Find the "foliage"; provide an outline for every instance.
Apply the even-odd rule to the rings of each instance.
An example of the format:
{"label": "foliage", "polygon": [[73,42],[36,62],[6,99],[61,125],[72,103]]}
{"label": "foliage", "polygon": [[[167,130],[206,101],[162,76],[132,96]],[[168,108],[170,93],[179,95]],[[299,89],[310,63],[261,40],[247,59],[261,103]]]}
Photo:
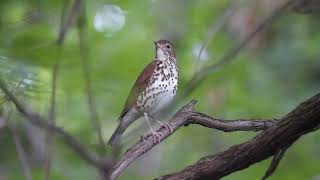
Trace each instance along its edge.
{"label": "foliage", "polygon": [[[154,56],[153,41],[163,37],[172,39],[176,45],[180,74],[179,91],[183,90],[197,68],[196,58],[192,54],[193,45],[207,39],[206,35],[209,25],[222,14],[228,5],[228,1],[184,1],[180,0],[168,1],[153,0],[145,1],[97,1],[86,1],[87,18],[86,28],[87,42],[87,59],[90,63],[90,73],[99,116],[105,140],[110,136],[116,125],[116,120],[128,93],[137,75]],[[319,90],[320,54],[319,48],[320,36],[319,16],[295,14],[291,12],[286,16],[281,18],[257,38],[254,42],[233,61],[206,78],[192,94],[184,98],[184,102],[194,98],[199,100],[197,109],[212,116],[229,119],[236,118],[271,118],[283,115],[304,99],[313,95]],[[96,147],[97,138],[89,119],[83,74],[81,66],[78,31],[75,21],[70,28],[63,45],[59,47],[55,44],[58,34],[63,1],[15,1],[1,0],[0,5],[0,74],[28,107],[45,115],[48,113],[51,88],[51,72],[57,58],[61,62],[58,77],[57,102],[57,125],[72,133],[92,150]],[[180,131],[136,162],[122,175],[119,179],[149,179],[178,170],[196,161],[202,156],[218,152],[253,137],[255,133],[245,132],[224,133],[193,126]],[[277,171],[271,179],[311,179],[319,175],[320,170],[318,153],[320,149],[320,134],[317,132],[302,139],[289,150]],[[95,176],[94,170],[83,162],[59,141],[54,141],[53,160],[51,179],[89,179]],[[8,131],[0,128],[0,146],[2,150],[0,156],[0,179],[22,179],[22,175],[12,139]],[[118,6],[125,11],[125,26],[120,30],[112,33],[95,31],[94,16],[106,3]],[[214,63],[231,47],[235,45],[242,32],[234,33],[229,23],[210,43],[207,50],[210,56],[209,60],[201,62],[202,67]],[[264,174],[269,162],[263,162],[227,177],[224,179],[256,179]],[[28,136],[28,129],[21,117],[17,115],[9,120],[18,124],[19,134],[27,153],[32,154],[32,145]],[[149,129],[145,125],[143,130],[134,133],[124,141],[124,149],[134,142]],[[34,179],[43,179],[43,173],[41,165],[30,158]],[[254,13],[249,17],[256,20],[266,12],[249,7]],[[1,106],[6,98],[1,94]],[[264,7],[261,2],[256,4],[260,9]],[[272,2],[264,0],[267,4]]]}

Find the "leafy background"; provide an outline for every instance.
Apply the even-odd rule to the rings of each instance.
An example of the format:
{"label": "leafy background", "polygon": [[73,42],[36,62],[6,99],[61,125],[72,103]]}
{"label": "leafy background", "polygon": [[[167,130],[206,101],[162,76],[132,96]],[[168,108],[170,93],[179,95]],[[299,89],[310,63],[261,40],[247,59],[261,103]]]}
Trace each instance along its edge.
{"label": "leafy background", "polygon": [[[238,10],[236,15],[230,18],[225,26],[210,43],[205,52],[209,56],[199,62],[194,54],[195,47],[207,39],[208,27],[221,16],[229,5],[229,1],[189,0],[148,0],[144,1],[114,0],[106,1],[97,0],[86,2],[86,45],[87,59],[90,63],[91,82],[104,137],[106,141],[116,126],[116,120],[128,93],[139,72],[154,56],[153,41],[162,38],[167,38],[173,41],[176,47],[180,73],[179,91],[182,91],[199,66],[206,66],[217,62],[225,53],[254,28],[254,25],[273,9],[277,3],[270,0],[251,1]],[[320,53],[319,49],[320,35],[319,16],[290,13],[284,16],[262,33],[233,61],[207,77],[192,93],[184,98],[173,111],[191,99],[198,99],[197,110],[212,116],[226,119],[249,118],[276,118],[284,115],[302,101],[318,92],[320,85]],[[98,140],[89,119],[81,61],[77,25],[71,26],[64,43],[60,48],[53,43],[57,38],[60,25],[60,17],[64,1],[16,0],[0,0],[0,75],[10,86],[15,94],[30,108],[46,116],[49,108],[51,75],[52,68],[56,60],[60,60],[60,69],[58,77],[57,102],[57,125],[71,133],[94,151]],[[233,145],[246,141],[257,134],[253,132],[241,132],[225,133],[197,126],[190,126],[179,131],[135,162],[118,179],[148,179],[179,170],[195,162],[201,157],[222,151]],[[289,149],[278,170],[270,179],[289,179],[293,180],[310,179],[315,180],[320,178],[320,132],[315,132],[301,139]],[[54,143],[51,179],[89,179],[96,176],[95,170],[84,162],[57,139]],[[9,121],[15,124],[32,168],[33,179],[43,179],[43,132],[27,124],[17,113]],[[0,179],[23,179],[22,173],[13,141],[9,129],[4,128],[0,130]],[[116,30],[111,27],[98,31],[94,25],[95,16],[103,11],[104,5],[113,5],[122,9],[125,20],[124,26]],[[256,179],[262,176],[270,163],[270,159],[224,178],[225,179]],[[140,131],[135,131],[124,138],[123,152],[149,129],[144,125]],[[12,109],[1,95],[1,111],[8,107]],[[134,128],[130,127],[128,132]]]}

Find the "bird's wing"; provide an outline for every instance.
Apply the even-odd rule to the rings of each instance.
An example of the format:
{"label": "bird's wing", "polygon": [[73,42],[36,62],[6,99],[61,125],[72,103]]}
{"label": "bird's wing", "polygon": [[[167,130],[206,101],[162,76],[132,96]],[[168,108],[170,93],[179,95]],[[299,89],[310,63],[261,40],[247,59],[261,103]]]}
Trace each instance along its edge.
{"label": "bird's wing", "polygon": [[135,105],[137,100],[139,96],[145,89],[149,82],[149,81],[151,78],[155,68],[158,60],[153,60],[152,62],[148,64],[140,74],[135,82],[135,83],[132,88],[127,99],[124,107],[120,115],[119,120],[122,119],[123,116]]}

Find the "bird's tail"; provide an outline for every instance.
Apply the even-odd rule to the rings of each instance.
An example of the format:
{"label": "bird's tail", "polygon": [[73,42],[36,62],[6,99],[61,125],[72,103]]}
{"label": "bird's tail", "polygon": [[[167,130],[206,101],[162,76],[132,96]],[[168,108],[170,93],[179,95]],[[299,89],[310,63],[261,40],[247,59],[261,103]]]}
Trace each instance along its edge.
{"label": "bird's tail", "polygon": [[113,147],[115,147],[120,141],[121,137],[124,132],[125,128],[123,128],[122,122],[121,118],[118,122],[118,124],[115,131],[113,133],[108,142],[108,146],[109,145]]}
{"label": "bird's tail", "polygon": [[108,142],[108,145],[111,145],[112,147],[116,147],[120,141],[122,135],[128,126],[137,118],[137,114],[133,113],[130,111],[123,111],[123,112],[120,116],[118,120],[118,123],[116,129],[113,133]]}

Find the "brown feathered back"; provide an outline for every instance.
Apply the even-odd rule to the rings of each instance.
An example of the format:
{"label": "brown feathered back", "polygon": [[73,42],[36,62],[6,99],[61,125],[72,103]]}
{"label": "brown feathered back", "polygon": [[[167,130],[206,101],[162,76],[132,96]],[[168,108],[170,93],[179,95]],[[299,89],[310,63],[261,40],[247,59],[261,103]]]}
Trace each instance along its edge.
{"label": "brown feathered back", "polygon": [[157,61],[158,60],[154,60],[145,67],[145,68],[140,74],[134,84],[130,92],[123,109],[118,120],[122,118],[126,113],[131,108],[135,105],[139,96],[145,89],[149,82],[155,67],[156,67]]}

